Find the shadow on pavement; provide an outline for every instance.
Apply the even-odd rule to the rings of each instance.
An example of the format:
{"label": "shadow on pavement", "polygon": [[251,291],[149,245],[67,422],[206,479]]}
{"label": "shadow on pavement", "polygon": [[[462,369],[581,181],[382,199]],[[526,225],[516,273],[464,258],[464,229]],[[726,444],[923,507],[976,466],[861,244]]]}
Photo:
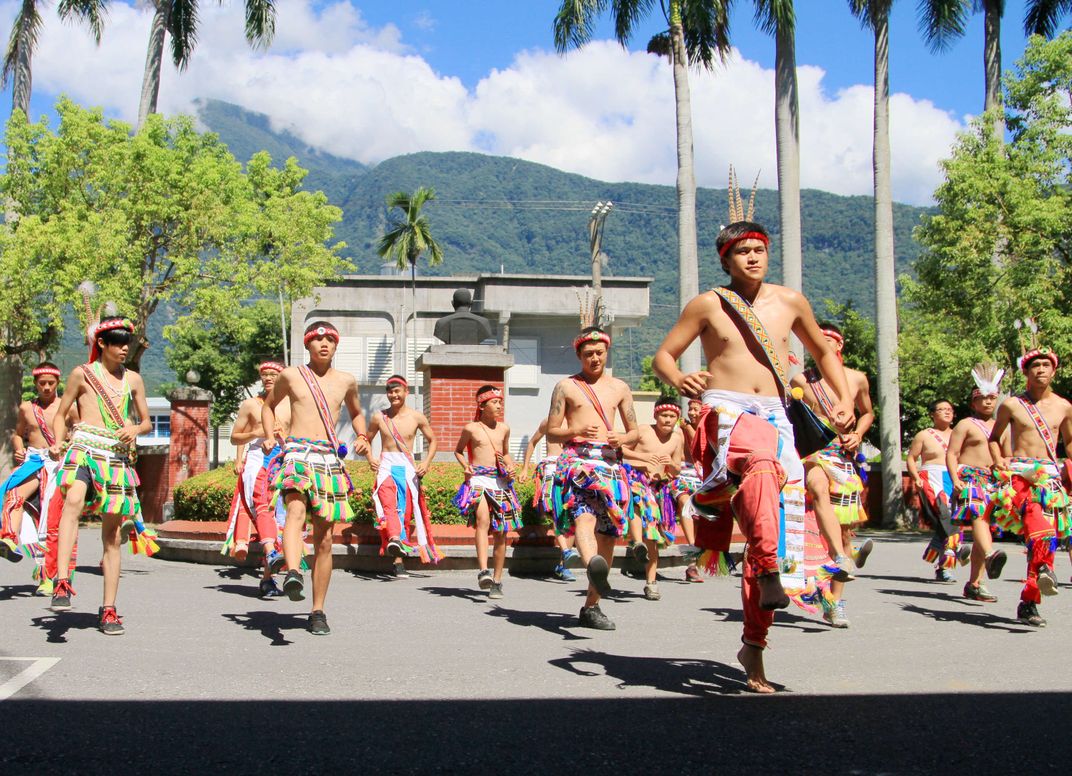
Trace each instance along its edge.
{"label": "shadow on pavement", "polygon": [[961,595],[957,595],[949,592],[928,590],[896,589],[888,589],[876,589],[875,592],[881,594],[903,597],[910,597],[921,598],[934,601],[941,601],[951,603],[965,604],[971,606],[981,606],[982,604],[965,598]]}
{"label": "shadow on pavement", "polygon": [[[744,693],[746,676],[741,669],[711,660],[644,657],[616,655],[592,650],[579,650],[569,657],[551,660],[549,664],[581,676],[590,677],[605,675],[618,680],[618,689],[644,687],[672,693],[702,697]],[[603,671],[595,672],[581,666],[599,666]]]}
{"label": "shadow on pavement", "polygon": [[236,566],[228,566],[215,569],[217,576],[224,579],[237,580],[253,575],[254,570]]}
{"label": "shadow on pavement", "polygon": [[488,603],[487,594],[483,591],[466,588],[452,587],[433,587],[418,588],[423,592],[427,592],[440,597],[457,598],[467,599],[476,603]]}
{"label": "shadow on pavement", "polygon": [[26,585],[11,585],[0,588],[0,601],[9,600],[17,598],[25,598],[33,596],[38,586],[31,584]]}
{"label": "shadow on pavement", "polygon": [[285,613],[269,611],[256,611],[244,613],[223,614],[222,617],[248,630],[258,632],[270,641],[270,646],[284,646],[294,643],[287,639],[284,632],[291,630],[305,630],[309,615],[305,613]]}
{"label": "shadow on pavement", "polygon": [[504,619],[510,624],[525,627],[535,627],[561,637],[565,640],[585,640],[589,637],[571,631],[570,628],[579,628],[577,616],[558,612],[529,611],[508,609],[497,606],[488,610],[487,614]]}
{"label": "shadow on pavement", "polygon": [[[821,622],[817,613],[814,618],[802,616],[788,611],[775,611],[773,627],[794,628],[806,633],[824,633],[833,630]],[[743,624],[743,613],[740,608],[726,607],[710,607],[699,610],[712,613],[720,617],[723,622]]]}
{"label": "shadow on pavement", "polygon": [[210,590],[215,590],[219,592],[253,598],[260,598],[259,586],[252,584],[242,585],[222,584],[205,586],[203,589]]}
{"label": "shadow on pavement", "polygon": [[67,643],[66,633],[70,630],[77,630],[96,629],[98,625],[98,617],[97,613],[68,611],[60,613],[52,613],[31,619],[31,623],[36,627],[43,629],[46,633],[46,642],[51,643]]}
{"label": "shadow on pavement", "polygon": [[[43,721],[57,734],[47,737],[47,757],[71,773],[146,774],[351,773],[357,762],[364,773],[579,773],[587,776],[620,775],[636,768],[650,774],[794,774],[818,768],[827,773],[906,774],[1062,773],[1067,745],[1067,726],[1048,723],[1072,717],[1072,693],[970,693],[803,696],[787,693],[764,697],[701,691],[704,683],[731,691],[740,678],[731,668],[698,660],[660,668],[658,661],[622,665],[596,653],[588,665],[647,687],[665,685],[681,691],[671,698],[529,698],[534,689],[520,684],[505,688],[511,699],[306,701],[116,701],[8,700],[5,704],[3,761],[9,774],[40,771]],[[950,727],[935,720],[976,720],[981,709],[999,713],[1000,724],[987,725],[979,745],[950,746]],[[110,745],[122,720],[136,721],[143,745]],[[563,677],[576,685],[574,666],[584,666],[575,658],[564,666]],[[832,756],[831,741],[851,743],[851,752]]]}
{"label": "shadow on pavement", "polygon": [[1010,616],[999,616],[987,611],[954,611],[940,610],[909,604],[902,604],[901,608],[907,612],[932,618],[938,622],[956,622],[989,629],[1000,630],[1010,633],[1032,633],[1038,629],[1021,626],[1017,620]]}

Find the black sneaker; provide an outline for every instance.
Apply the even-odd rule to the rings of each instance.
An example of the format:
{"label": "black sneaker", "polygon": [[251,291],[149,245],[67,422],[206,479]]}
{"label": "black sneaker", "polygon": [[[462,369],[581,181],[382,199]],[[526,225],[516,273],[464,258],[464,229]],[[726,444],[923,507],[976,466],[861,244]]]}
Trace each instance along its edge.
{"label": "black sneaker", "polygon": [[1005,551],[999,549],[993,551],[986,557],[985,564],[986,571],[989,579],[999,579],[1007,559]]}
{"label": "black sneaker", "polygon": [[1047,596],[1057,595],[1059,591],[1057,579],[1051,568],[1047,564],[1043,564],[1039,567],[1037,584],[1042,595]]}
{"label": "black sneaker", "polygon": [[1029,602],[1021,601],[1018,606],[1017,613],[1017,617],[1018,621],[1026,625],[1039,628],[1047,626],[1046,620],[1039,615],[1036,604]]}
{"label": "black sneaker", "polygon": [[999,599],[981,585],[974,585],[967,583],[964,588],[963,593],[965,598],[982,602],[995,602]]}
{"label": "black sneaker", "polygon": [[70,584],[69,579],[57,579],[55,583],[50,607],[51,611],[58,612],[72,609],[71,597],[75,594]]}
{"label": "black sneaker", "polygon": [[479,589],[484,590],[489,590],[493,584],[493,577],[492,572],[488,569],[484,569],[479,571],[477,580]]}
{"label": "black sneaker", "polygon": [[391,575],[395,578],[409,578],[410,576],[403,563],[400,561],[392,564]]}
{"label": "black sneaker", "polygon": [[269,600],[281,597],[284,595],[282,591],[274,579],[262,579],[259,584],[259,597],[265,600]]}
{"label": "black sneaker", "polygon": [[579,623],[580,627],[609,631],[617,629],[615,625],[601,610],[598,604],[591,607],[582,607],[579,616]]}
{"label": "black sneaker", "polygon": [[283,593],[292,601],[297,602],[305,599],[304,590],[304,583],[302,575],[299,571],[291,570],[287,572],[283,585]]}
{"label": "black sneaker", "polygon": [[404,546],[398,538],[393,538],[389,540],[386,548],[387,554],[393,557],[402,557],[406,554]]}
{"label": "black sneaker", "polygon": [[114,606],[99,607],[99,622],[98,627],[101,632],[106,635],[123,635],[125,632],[121,619],[118,615]]}
{"label": "black sneaker", "polygon": [[874,548],[874,541],[870,538],[865,540],[858,550],[853,555],[853,560],[857,569],[863,568],[869,556]]}
{"label": "black sneaker", "polygon": [[265,561],[268,569],[271,574],[279,573],[286,565],[285,557],[282,552],[272,549],[266,556]]}
{"label": "black sneaker", "polygon": [[493,581],[488,593],[488,599],[499,599],[503,598],[503,589],[501,584]]}
{"label": "black sneaker", "polygon": [[605,558],[600,555],[594,555],[587,564],[587,575],[589,583],[597,590],[601,596],[607,596],[611,594],[612,589],[609,583],[609,566]]}
{"label": "black sneaker", "polygon": [[972,551],[969,545],[961,544],[955,552],[957,563],[961,566],[965,566],[970,560]]}
{"label": "black sneaker", "polygon": [[310,613],[307,629],[312,635],[330,635],[331,630],[328,624],[325,612],[322,610],[316,610]]}
{"label": "black sneaker", "polygon": [[947,569],[939,567],[935,569],[935,581],[943,583],[955,583],[956,581],[955,576]]}

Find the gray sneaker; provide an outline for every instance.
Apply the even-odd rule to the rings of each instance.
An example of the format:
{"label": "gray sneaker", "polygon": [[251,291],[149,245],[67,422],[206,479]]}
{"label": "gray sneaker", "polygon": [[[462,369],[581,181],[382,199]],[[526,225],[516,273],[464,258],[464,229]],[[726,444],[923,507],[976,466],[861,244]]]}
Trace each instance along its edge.
{"label": "gray sneaker", "polygon": [[1059,591],[1057,579],[1051,568],[1047,564],[1043,564],[1039,567],[1037,584],[1040,591],[1043,596],[1050,596],[1057,595]]}
{"label": "gray sneaker", "polygon": [[484,590],[489,590],[494,583],[493,580],[493,573],[488,569],[484,569],[479,571],[477,579],[479,589]]}
{"label": "gray sneaker", "polygon": [[598,604],[591,607],[582,607],[580,611],[579,620],[579,626],[593,629],[610,631],[616,629],[615,625],[601,610]]}
{"label": "gray sneaker", "polygon": [[661,599],[661,595],[658,587],[657,582],[646,583],[644,587],[644,599],[651,601],[657,601]]}
{"label": "gray sneaker", "polygon": [[489,589],[488,594],[488,599],[499,599],[503,598],[503,591],[502,584],[493,581]]}
{"label": "gray sneaker", "polygon": [[865,565],[868,558],[874,548],[874,541],[870,538],[865,541],[853,555],[854,566],[858,569],[862,569]]}
{"label": "gray sneaker", "polygon": [[295,570],[291,570],[286,573],[283,585],[283,592],[290,600],[296,602],[304,600],[304,581],[301,572]]}
{"label": "gray sneaker", "polygon": [[98,627],[101,632],[106,635],[123,635],[125,632],[121,619],[118,615],[114,606],[99,607],[99,620]]}
{"label": "gray sneaker", "polygon": [[589,583],[597,590],[601,596],[607,596],[611,594],[612,590],[608,580],[609,574],[609,566],[605,558],[599,555],[594,555],[587,564],[587,574]]}
{"label": "gray sneaker", "polygon": [[828,611],[824,611],[823,618],[832,628],[845,629],[850,627],[850,622],[845,615],[843,600],[839,600],[834,608]]}
{"label": "gray sneaker", "polygon": [[310,613],[307,628],[312,635],[330,635],[331,630],[327,622],[326,615],[323,610],[316,610]]}

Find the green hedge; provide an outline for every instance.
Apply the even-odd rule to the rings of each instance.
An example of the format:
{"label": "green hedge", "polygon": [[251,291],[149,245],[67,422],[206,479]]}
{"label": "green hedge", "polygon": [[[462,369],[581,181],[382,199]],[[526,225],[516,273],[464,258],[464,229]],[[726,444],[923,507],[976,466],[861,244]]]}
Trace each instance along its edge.
{"label": "green hedge", "polygon": [[[176,487],[174,494],[175,518],[196,521],[226,521],[237,479],[230,465],[226,464],[219,468],[190,478]],[[423,481],[425,496],[435,524],[465,524],[464,520],[453,505],[452,500],[463,479],[462,469],[457,465],[450,463],[433,464]],[[372,524],[374,520],[374,508],[371,497],[374,482],[373,473],[367,463],[346,461],[355,489],[349,500],[356,514],[354,522]],[[523,518],[526,525],[539,525],[545,523],[532,507],[533,484],[529,482],[515,485],[524,510]]]}

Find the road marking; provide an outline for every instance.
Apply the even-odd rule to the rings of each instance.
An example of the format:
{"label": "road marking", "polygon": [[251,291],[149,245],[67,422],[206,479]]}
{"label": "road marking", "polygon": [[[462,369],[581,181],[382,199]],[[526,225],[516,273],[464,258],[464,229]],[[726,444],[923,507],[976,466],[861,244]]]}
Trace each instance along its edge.
{"label": "road marking", "polygon": [[60,658],[16,658],[2,657],[0,660],[32,662],[30,666],[20,672],[0,686],[0,701],[6,700],[60,662]]}

